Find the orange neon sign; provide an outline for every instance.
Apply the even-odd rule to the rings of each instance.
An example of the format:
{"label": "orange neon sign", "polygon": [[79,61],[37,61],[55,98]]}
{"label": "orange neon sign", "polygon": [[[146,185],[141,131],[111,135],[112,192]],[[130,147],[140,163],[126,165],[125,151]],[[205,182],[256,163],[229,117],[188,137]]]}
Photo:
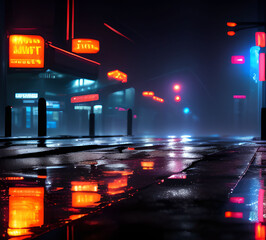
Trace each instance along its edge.
{"label": "orange neon sign", "polygon": [[93,54],[98,53],[100,49],[100,45],[98,40],[90,39],[72,39],[72,52],[79,53]]}
{"label": "orange neon sign", "polygon": [[10,187],[9,190],[9,225],[8,232],[9,236],[18,236],[31,234],[30,229],[28,228],[35,227],[41,227],[44,223],[44,187]]}
{"label": "orange neon sign", "polygon": [[44,66],[44,40],[41,36],[35,35],[10,35],[9,40],[9,67],[12,68],[43,68]]}
{"label": "orange neon sign", "polygon": [[82,208],[87,207],[95,207],[99,205],[100,203],[101,195],[97,193],[93,192],[72,192],[72,207]]}
{"label": "orange neon sign", "polygon": [[127,74],[124,73],[118,70],[113,70],[115,71],[111,71],[107,73],[108,79],[111,80],[115,80],[123,82],[121,83],[126,83],[127,81]]}

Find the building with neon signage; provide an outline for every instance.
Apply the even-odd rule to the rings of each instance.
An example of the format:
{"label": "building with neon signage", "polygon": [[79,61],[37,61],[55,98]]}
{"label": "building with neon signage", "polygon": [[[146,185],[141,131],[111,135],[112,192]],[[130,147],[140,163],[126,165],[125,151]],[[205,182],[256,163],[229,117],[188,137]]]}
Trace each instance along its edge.
{"label": "building with neon signage", "polygon": [[[135,90],[130,83],[130,78],[128,74],[129,64],[121,53],[132,51],[132,45],[129,41],[110,30],[97,18],[93,20],[87,35],[80,34],[78,30],[86,25],[75,22],[75,16],[79,13],[79,9],[75,9],[75,0],[61,1],[32,1],[26,6],[23,1],[11,0],[6,3],[6,29],[8,53],[7,58],[6,105],[12,106],[12,135],[37,135],[38,117],[38,99],[44,97],[47,102],[47,121],[48,135],[89,135],[89,114],[93,111],[96,116],[96,135],[126,134],[126,110],[134,107],[135,95]],[[49,9],[50,14],[46,15]]]}

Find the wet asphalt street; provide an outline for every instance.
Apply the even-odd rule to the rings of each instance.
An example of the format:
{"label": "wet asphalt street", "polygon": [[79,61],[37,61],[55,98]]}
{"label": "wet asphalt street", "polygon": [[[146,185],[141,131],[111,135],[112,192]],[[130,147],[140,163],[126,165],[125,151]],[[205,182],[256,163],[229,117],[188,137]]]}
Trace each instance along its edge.
{"label": "wet asphalt street", "polygon": [[0,236],[4,239],[92,239],[233,239],[265,239],[266,198],[264,190],[264,178],[266,178],[266,143],[251,140],[247,138],[199,138],[195,139],[187,137],[167,139],[145,138],[121,138],[89,139],[61,139],[12,141],[0,143],[0,197],[1,204],[0,223]]}

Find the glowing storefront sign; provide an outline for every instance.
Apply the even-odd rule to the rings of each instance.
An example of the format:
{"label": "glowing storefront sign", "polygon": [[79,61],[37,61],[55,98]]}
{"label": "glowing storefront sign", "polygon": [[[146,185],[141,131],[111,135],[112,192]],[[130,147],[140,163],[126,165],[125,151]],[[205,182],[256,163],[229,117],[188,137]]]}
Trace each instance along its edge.
{"label": "glowing storefront sign", "polygon": [[43,68],[44,66],[44,40],[41,36],[33,35],[10,35],[9,40],[9,67],[12,68]]}
{"label": "glowing storefront sign", "polygon": [[79,53],[86,53],[91,54],[98,53],[100,49],[99,41],[98,40],[90,39],[72,39],[72,52]]}
{"label": "glowing storefront sign", "polygon": [[37,99],[38,97],[38,93],[15,93],[15,99]]}
{"label": "glowing storefront sign", "polygon": [[71,97],[71,103],[77,103],[86,102],[95,101],[99,100],[99,94],[90,94],[88,95],[84,95]]}
{"label": "glowing storefront sign", "polygon": [[111,80],[115,80],[123,82],[121,83],[126,83],[127,81],[127,74],[124,73],[118,70],[113,70],[115,71],[111,71],[107,73],[108,79]]}

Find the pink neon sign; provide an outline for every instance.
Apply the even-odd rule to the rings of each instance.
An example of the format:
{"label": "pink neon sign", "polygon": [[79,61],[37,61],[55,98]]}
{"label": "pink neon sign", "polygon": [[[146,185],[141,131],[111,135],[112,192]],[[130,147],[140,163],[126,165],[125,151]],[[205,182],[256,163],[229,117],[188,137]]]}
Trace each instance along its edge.
{"label": "pink neon sign", "polygon": [[265,32],[256,32],[255,34],[255,38],[256,46],[263,47],[265,47]]}
{"label": "pink neon sign", "polygon": [[259,81],[265,81],[265,53],[260,53],[259,56]]}
{"label": "pink neon sign", "polygon": [[236,99],[246,99],[246,95],[234,95],[233,98]]}
{"label": "pink neon sign", "polygon": [[245,57],[243,56],[232,56],[231,59],[231,63],[234,64],[244,64],[245,62]]}

